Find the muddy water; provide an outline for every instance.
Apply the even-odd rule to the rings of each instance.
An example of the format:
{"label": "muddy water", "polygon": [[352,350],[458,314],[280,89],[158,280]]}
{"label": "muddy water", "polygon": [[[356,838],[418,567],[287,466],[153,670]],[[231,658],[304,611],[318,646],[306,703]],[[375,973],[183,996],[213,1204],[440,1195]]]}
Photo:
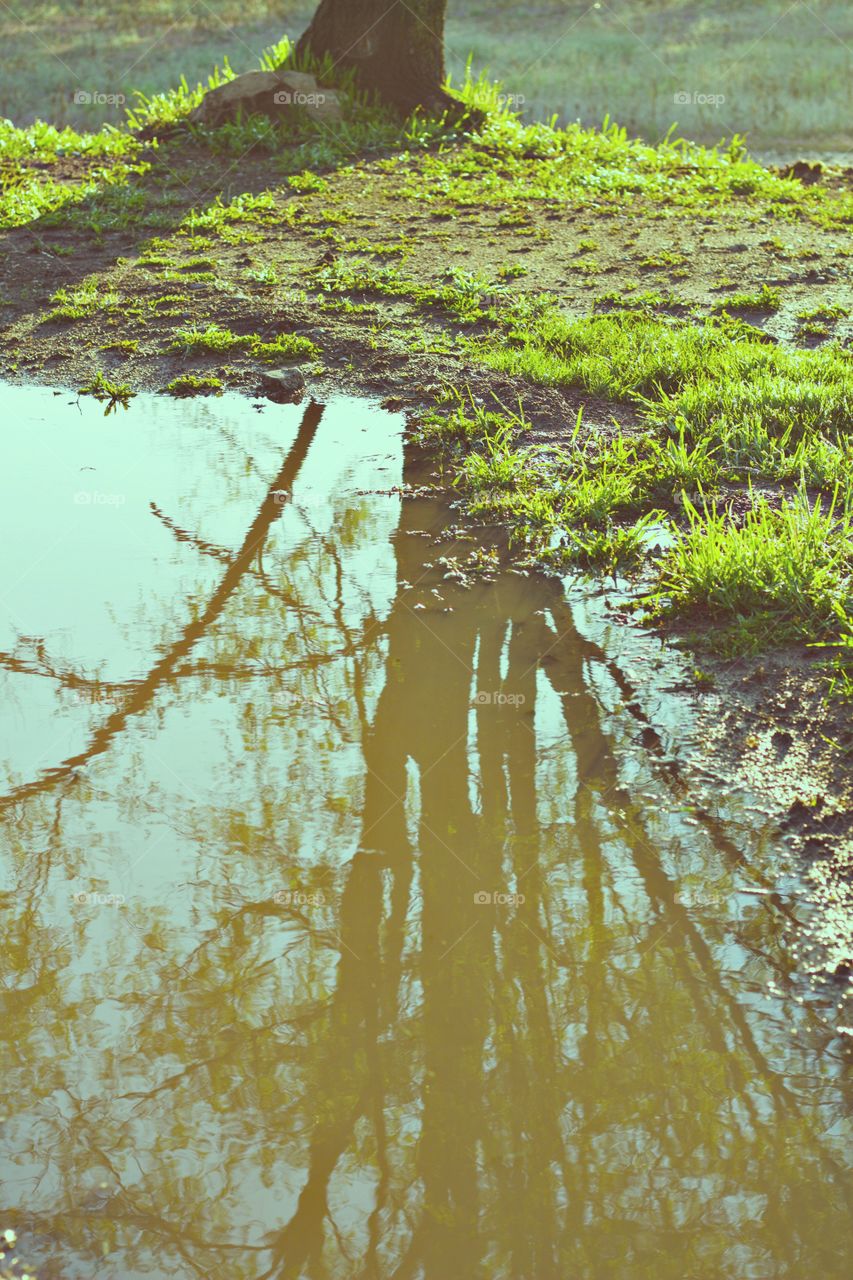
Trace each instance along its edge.
{"label": "muddy water", "polygon": [[364,404],[259,409],[235,397],[188,404],[141,396],[116,416],[41,389],[7,389],[2,459],[2,906],[2,1227],[13,1226],[42,1277],[417,1278],[432,1280],[654,1277],[658,1280],[847,1277],[851,1252],[849,1083],[807,1008],[793,999],[785,938],[784,855],[731,796],[722,825],[694,813],[672,751],[691,735],[666,696],[667,659],[651,642],[626,656],[582,592],[502,568],[485,534],[447,527],[455,517],[436,496],[401,497],[397,486],[419,474],[403,456],[400,420]]}

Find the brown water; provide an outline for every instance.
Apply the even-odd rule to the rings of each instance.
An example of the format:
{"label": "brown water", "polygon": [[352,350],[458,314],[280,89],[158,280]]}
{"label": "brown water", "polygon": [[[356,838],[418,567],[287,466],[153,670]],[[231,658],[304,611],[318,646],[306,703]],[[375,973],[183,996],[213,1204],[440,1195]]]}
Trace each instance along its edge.
{"label": "brown water", "polygon": [[[13,1226],[42,1278],[186,1277],[470,1280],[475,1277],[693,1280],[848,1277],[851,1259],[849,1082],[807,1003],[798,1002],[786,937],[792,867],[739,797],[716,795],[719,822],[697,812],[680,758],[691,749],[691,721],[665,689],[674,663],[656,643],[605,623],[598,589],[511,572],[486,532],[446,528],[457,517],[437,496],[400,497],[404,468],[400,419],[361,402],[259,411],[236,396],[190,404],[143,396],[116,417],[41,389],[6,389],[0,515],[5,562],[0,595],[4,740],[0,778],[4,927],[1,1227]],[[409,457],[405,478],[424,476]]]}

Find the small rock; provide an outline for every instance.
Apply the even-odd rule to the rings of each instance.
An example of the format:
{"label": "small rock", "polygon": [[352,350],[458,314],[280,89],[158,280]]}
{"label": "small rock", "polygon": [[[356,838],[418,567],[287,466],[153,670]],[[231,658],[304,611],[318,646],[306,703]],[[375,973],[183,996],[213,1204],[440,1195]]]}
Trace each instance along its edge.
{"label": "small rock", "polygon": [[295,403],[301,398],[305,385],[304,375],[297,369],[283,369],[275,371],[266,371],[261,374],[260,385],[261,392],[269,399],[279,403]]}
{"label": "small rock", "polygon": [[215,127],[240,115],[245,116],[256,114],[264,115],[273,120],[281,119],[295,109],[303,110],[311,119],[326,123],[341,120],[342,114],[339,95],[334,91],[321,88],[313,75],[289,71],[275,72],[252,71],[236,77],[232,80],[208,91],[200,104],[190,114],[189,121]]}

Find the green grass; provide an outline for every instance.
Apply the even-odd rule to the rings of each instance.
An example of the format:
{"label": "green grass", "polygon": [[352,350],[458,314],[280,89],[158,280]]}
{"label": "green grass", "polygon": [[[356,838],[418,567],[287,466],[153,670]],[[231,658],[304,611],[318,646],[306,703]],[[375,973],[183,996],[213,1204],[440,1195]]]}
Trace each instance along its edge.
{"label": "green grass", "polygon": [[[508,107],[498,85],[467,73],[457,85],[464,100],[490,113],[488,123],[479,134],[450,136],[442,123],[416,115],[403,124],[353,91],[351,79],[343,78],[344,118],[333,130],[304,118],[277,125],[255,116],[213,130],[192,125],[188,132],[200,148],[237,160],[249,151],[267,150],[271,176],[290,177],[291,188],[308,197],[324,190],[321,171],[345,166],[358,156],[385,155],[380,165],[399,179],[399,191],[449,218],[460,210],[493,208],[516,220],[518,234],[542,235],[519,206],[532,201],[559,206],[621,207],[627,198],[649,201],[649,216],[662,215],[662,205],[686,214],[721,215],[734,199],[776,218],[808,219],[821,226],[844,229],[853,218],[852,198],[779,177],[751,161],[737,135],[725,146],[706,148],[670,135],[655,146],[645,145],[608,120],[600,130],[573,123],[562,129],[524,123]],[[125,132],[107,126],[100,134],[37,125],[17,131],[6,122],[0,140],[14,163],[31,154],[50,164],[68,153],[91,158],[92,170],[61,181],[51,172],[18,169],[0,197],[0,228],[43,219],[103,236],[106,232],[173,225],[172,207],[185,199],[185,189],[167,175],[158,195],[129,180],[150,171],[153,161],[138,157],[138,143]],[[185,233],[195,238],[216,235],[232,243],[254,241],[257,227],[282,215],[282,203],[268,192],[197,210],[186,220]],[[127,120],[134,129],[181,125],[209,86],[221,83],[234,74],[227,60],[190,89],[188,81],[153,95],[139,94]],[[291,46],[284,37],[259,55],[259,65],[271,66],[286,58],[295,66]],[[670,253],[647,260],[676,273],[684,270]],[[329,62],[310,68],[321,78],[342,81]],[[598,262],[588,257],[576,261],[575,268],[589,275],[599,271]],[[299,218],[299,207],[285,204],[288,217]]]}
{"label": "green grass", "polygon": [[775,312],[781,305],[781,292],[777,289],[764,283],[759,291],[753,293],[737,292],[730,295],[722,302],[718,304],[717,310],[736,311],[744,311]]}
{"label": "green grass", "polygon": [[682,266],[687,260],[683,254],[677,253],[670,251],[662,251],[644,258],[639,264],[640,268],[657,269],[666,269]]}
{"label": "green grass", "polygon": [[[737,484],[749,477],[783,481],[800,476],[819,486],[833,482],[852,459],[847,434],[853,415],[853,367],[849,354],[833,344],[816,351],[788,350],[768,342],[760,331],[733,317],[710,317],[701,323],[662,319],[644,310],[622,310],[575,319],[567,318],[548,295],[509,295],[502,284],[459,269],[449,273],[445,286],[429,287],[410,281],[395,267],[341,259],[315,273],[322,290],[396,298],[470,326],[470,333],[458,332],[454,341],[461,352],[499,371],[545,385],[574,387],[613,400],[634,400],[650,438],[680,440],[692,449],[714,449],[723,477]],[[482,434],[482,428],[472,427],[470,434]]]}
{"label": "green grass", "polygon": [[61,157],[114,158],[134,155],[139,144],[125,131],[106,125],[95,132],[79,132],[67,126],[60,128],[40,120],[25,128],[16,128],[9,119],[0,119],[0,156],[5,161],[19,160],[30,161],[52,161]]}
{"label": "green grass", "polygon": [[[566,445],[537,448],[522,444],[528,425],[520,412],[485,407],[451,388],[422,425],[423,435],[448,449],[471,512],[507,522],[541,560],[613,570],[642,566],[657,582],[647,602],[658,619],[701,617],[730,652],[798,640],[835,646],[834,696],[853,692],[848,660],[853,646],[842,639],[853,632],[853,530],[848,484],[853,462],[853,365],[848,353],[833,345],[818,351],[785,350],[740,320],[725,316],[689,323],[629,310],[571,320],[546,296],[495,297],[480,277],[455,275],[444,289],[409,283],[397,270],[338,263],[320,276],[345,281],[357,292],[376,292],[468,322],[469,332],[456,335],[456,348],[494,368],[534,383],[579,387],[598,396],[632,401],[641,425],[630,434],[583,433],[580,415]],[[758,480],[778,489],[778,501],[748,494]],[[747,496],[747,514],[733,518],[728,505],[737,493]]]}
{"label": "green grass", "polygon": [[704,324],[668,321],[640,312],[624,311],[570,321],[554,308],[544,308],[529,324],[504,326],[504,331],[471,341],[469,349],[491,367],[548,385],[578,386],[591,393],[615,399],[635,398],[647,425],[674,434],[683,431],[690,441],[711,436],[734,467],[759,466],[771,439],[795,446],[805,437],[818,430],[835,440],[847,429],[853,410],[853,367],[847,354],[834,347],[815,352],[786,351],[708,319]]}
{"label": "green grass", "polygon": [[105,413],[108,414],[115,411],[118,405],[126,408],[130,399],[135,394],[127,384],[114,383],[105,376],[103,372],[99,371],[95,375],[90,383],[80,388],[78,394],[91,396],[106,404]]}
{"label": "green grass", "polygon": [[446,287],[431,288],[409,281],[395,268],[340,260],[316,274],[322,289],[404,299],[487,331],[458,336],[457,344],[469,355],[498,370],[546,385],[573,386],[614,400],[635,399],[646,424],[671,436],[684,435],[690,442],[711,438],[733,468],[759,468],[768,453],[765,475],[781,479],[774,443],[787,453],[796,453],[803,441],[820,433],[830,442],[840,442],[853,416],[853,367],[848,353],[833,345],[818,351],[791,351],[767,342],[759,330],[729,317],[709,318],[702,323],[667,320],[643,311],[625,310],[575,319],[566,318],[549,296],[508,295],[501,285],[471,273],[451,272]]}
{"label": "green grass", "polygon": [[265,341],[257,334],[239,335],[212,322],[204,330],[197,326],[177,330],[171,345],[172,350],[185,354],[219,354],[243,350],[253,357],[268,363],[317,354],[317,346],[309,339],[289,333],[281,334],[271,341]]}
{"label": "green grass", "polygon": [[[97,192],[102,186],[125,185],[131,174],[143,171],[148,165],[136,160],[140,145],[128,132],[106,125],[97,132],[78,132],[68,127],[61,128],[39,121],[25,128],[17,128],[7,119],[0,119],[0,161],[3,181],[0,185],[0,230],[30,222],[56,212]],[[67,158],[91,162],[84,175],[69,182],[57,180],[49,171],[28,167],[33,164],[48,165],[60,163]]]}
{"label": "green grass", "polygon": [[[506,108],[497,85],[471,76],[459,88],[466,101],[489,113],[482,131],[473,134],[416,116],[403,123],[349,91],[343,124],[331,134],[302,119],[284,128],[254,117],[213,131],[193,126],[186,136],[205,160],[265,149],[270,189],[229,198],[223,194],[189,211],[167,165],[162,183],[139,182],[151,161],[141,161],[128,135],[106,129],[101,139],[38,127],[25,132],[6,129],[14,176],[0,204],[4,225],[34,221],[75,231],[97,243],[107,232],[146,228],[152,233],[134,265],[162,278],[217,285],[217,244],[250,244],[298,227],[337,252],[303,281],[321,296],[318,305],[364,315],[372,298],[390,302],[367,336],[377,348],[390,322],[413,350],[429,346],[529,383],[567,388],[632,406],[632,431],[586,432],[579,417],[561,447],[530,448],[524,414],[452,395],[422,424],[425,435],[444,444],[471,509],[503,518],[546,561],[657,575],[650,605],[661,618],[684,618],[714,607],[737,644],[749,644],[758,631],[840,645],[849,621],[849,512],[839,494],[853,464],[849,432],[853,387],[849,353],[831,340],[812,350],[785,350],[734,312],[779,308],[778,289],[731,294],[705,319],[676,320],[656,313],[677,300],[634,283],[596,298],[594,315],[568,317],[550,295],[516,292],[522,265],[476,272],[458,266],[430,285],[404,274],[412,243],[408,234],[381,241],[337,231],[355,212],[335,199],[333,168],[350,171],[353,158],[373,158],[382,181],[441,220],[493,211],[507,236],[547,236],[530,213],[588,209],[589,218],[633,204],[648,216],[803,220],[840,231],[851,223],[851,199],[782,178],[749,160],[741,138],[711,149],[669,135],[656,147],[630,138],[624,128],[527,124]],[[176,329],[170,349],[187,357],[239,353],[267,363],[317,355],[315,344],[299,334],[238,334],[215,323]],[[203,81],[139,98],[131,122],[139,127],[180,125],[208,85],[234,74],[226,63]],[[119,306],[93,279],[54,295],[51,322],[73,322]],[[19,163],[28,153],[58,164],[76,149],[95,167],[64,185],[48,171],[22,171]],[[192,299],[180,294],[129,300],[125,313],[141,323],[156,314],[191,315]],[[131,390],[99,373],[84,391],[107,402],[107,412],[126,402]],[[726,503],[759,483],[775,492],[781,501],[756,500],[744,518],[733,519]],[[171,395],[220,390],[219,379],[186,373],[167,386]],[[570,264],[583,275],[598,273],[597,241],[584,238]],[[684,273],[683,257],[663,249],[643,260],[645,270]],[[800,334],[841,317],[839,308],[800,313]],[[245,272],[261,288],[278,284],[275,266]],[[264,66],[290,54],[284,41],[261,57]],[[161,225],[175,231],[176,241],[158,237]],[[724,585],[731,608],[717,605]],[[800,543],[800,578],[792,567]]]}
{"label": "green grass", "polygon": [[202,394],[211,394],[221,395],[223,388],[223,383],[219,378],[212,376],[180,375],[171,381],[166,388],[167,393],[178,398],[189,397]]}
{"label": "green grass", "polygon": [[128,339],[120,339],[104,343],[99,350],[113,353],[124,356],[127,356],[136,352],[138,348],[139,344],[138,340]]}
{"label": "green grass", "polygon": [[838,319],[845,318],[849,315],[849,309],[839,304],[833,305],[825,304],[816,307],[803,310],[797,313],[797,320],[802,322],[817,321],[825,321],[830,322]]}
{"label": "green grass", "polygon": [[[41,221],[44,226],[55,225],[56,219],[62,217],[69,221],[68,213],[88,200],[105,207],[116,188],[126,184],[132,174],[140,173],[149,167],[147,163],[129,164],[119,159],[110,167],[94,167],[83,180],[68,182],[58,180],[50,174],[37,171],[19,170],[14,177],[0,188],[0,231]],[[94,212],[87,215],[88,226],[97,231],[94,218],[98,215]]]}
{"label": "green grass", "polygon": [[568,446],[546,449],[519,445],[518,438],[528,426],[521,412],[493,411],[465,402],[460,393],[449,393],[453,408],[429,414],[423,425],[426,438],[456,446],[456,484],[464,491],[471,513],[504,520],[531,545],[539,558],[561,566],[578,565],[613,572],[643,565],[655,584],[639,598],[650,621],[701,624],[713,645],[730,653],[754,652],[791,641],[823,646],[831,653],[832,692],[835,697],[853,697],[853,499],[839,484],[824,497],[810,497],[801,481],[791,496],[772,501],[756,495],[744,517],[735,519],[726,496],[710,497],[724,473],[715,449],[705,441],[691,448],[684,440],[618,436],[603,444],[599,435],[582,436],[580,414]]}
{"label": "green grass", "polygon": [[689,525],[657,564],[657,588],[646,599],[667,617],[709,618],[729,632],[729,642],[739,651],[796,640],[832,640],[841,622],[844,635],[853,624],[853,513],[849,495],[843,500],[837,491],[828,501],[812,500],[803,491],[775,506],[760,498],[740,525],[712,506],[700,511],[688,505]]}
{"label": "green grass", "polygon": [[[818,19],[806,7],[773,0],[738,6],[729,0],[698,10],[686,0],[627,0],[618,6],[591,6],[584,0],[536,8],[535,13],[508,0],[472,0],[450,7],[447,28],[448,67],[458,81],[470,51],[477,68],[488,68],[532,116],[598,124],[608,112],[632,132],[657,141],[676,120],[681,133],[710,143],[735,131],[748,133],[752,147],[793,147],[803,142],[833,150],[849,145],[849,13],[840,0],[821,0]],[[184,74],[192,85],[205,79],[226,48],[238,72],[252,68],[264,48],[279,40],[283,31],[299,34],[313,11],[311,0],[223,0],[213,8],[183,5],[177,0],[117,0],[111,5],[94,0],[83,7],[73,0],[35,0],[26,8],[25,23],[6,18],[0,113],[24,124],[37,115],[80,128],[97,129],[102,121],[121,122],[120,106],[74,103],[75,89],[125,95],[130,103],[135,88],[151,96],[169,89]],[[695,94],[725,96],[719,106],[692,101]],[[675,102],[675,95],[687,91],[690,102]]]}
{"label": "green grass", "polygon": [[730,211],[733,203],[753,205],[766,214],[783,219],[807,218],[822,226],[845,227],[853,217],[853,199],[847,194],[836,198],[820,186],[806,186],[765,169],[748,157],[741,137],[723,146],[707,148],[671,135],[653,147],[628,137],[626,130],[606,121],[600,129],[588,129],[573,123],[562,129],[543,124],[527,125],[499,105],[499,94],[483,82],[472,82],[462,93],[491,111],[490,120],[480,134],[460,141],[460,145],[416,155],[390,156],[383,164],[387,171],[400,175],[401,192],[428,207],[505,210],[533,200],[558,209],[568,200],[574,207],[621,208],[628,198],[648,203],[649,216],[675,211],[700,212],[704,218]]}
{"label": "green grass", "polygon": [[45,317],[46,322],[59,323],[68,323],[87,318],[102,310],[118,303],[118,295],[114,292],[103,292],[97,279],[93,277],[72,290],[61,288],[53,294],[51,301],[57,304]]}
{"label": "green grass", "polygon": [[[62,225],[101,237],[105,232],[173,226],[173,208],[184,200],[187,188],[169,169],[153,191],[132,184],[131,179],[151,171],[153,161],[140,159],[140,142],[126,130],[163,129],[179,125],[200,149],[237,160],[250,151],[266,150],[271,177],[292,175],[291,188],[308,196],[322,191],[324,181],[313,170],[340,167],[359,155],[407,146],[425,147],[444,132],[440,122],[417,117],[403,123],[352,90],[352,76],[334,74],[334,82],[344,90],[344,118],[333,130],[302,115],[279,125],[257,115],[213,129],[187,124],[186,117],[208,89],[234,77],[227,59],[191,89],[183,75],[176,86],[153,95],[137,94],[123,130],[106,124],[100,133],[78,132],[39,123],[18,130],[7,121],[0,121],[0,161],[9,160],[0,197],[0,230],[41,220],[47,225]],[[267,191],[259,196],[242,195],[229,202],[218,201],[187,216],[183,231],[193,238],[218,236],[230,243],[248,243],[257,238],[253,227],[299,214]],[[48,164],[59,163],[65,155],[91,159],[91,169],[71,175],[23,167],[26,158]],[[259,66],[268,68],[285,60],[296,66],[289,40],[282,38],[259,55]],[[320,77],[332,75],[332,64],[327,60],[309,68]]]}

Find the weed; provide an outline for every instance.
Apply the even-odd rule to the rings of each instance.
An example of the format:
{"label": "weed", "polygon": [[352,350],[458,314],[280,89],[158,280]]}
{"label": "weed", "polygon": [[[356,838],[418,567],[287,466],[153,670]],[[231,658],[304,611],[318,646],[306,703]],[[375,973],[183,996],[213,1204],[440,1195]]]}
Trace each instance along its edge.
{"label": "weed", "polygon": [[308,170],[304,170],[300,173],[291,175],[288,180],[290,187],[294,190],[301,193],[314,192],[326,192],[328,188],[328,182],[316,174]]}
{"label": "weed", "polygon": [[238,335],[213,323],[202,329],[197,326],[177,330],[171,345],[172,350],[187,354],[192,353],[220,354],[224,352],[245,351],[250,355],[268,363],[300,356],[309,356],[317,353],[317,347],[309,339],[289,333],[281,334],[271,341],[265,341],[257,334]]}
{"label": "weed", "polygon": [[640,261],[639,267],[649,269],[663,269],[682,266],[687,260],[683,254],[670,251],[661,251],[653,255],[648,256]]}
{"label": "weed", "polygon": [[218,395],[222,394],[223,384],[219,378],[211,376],[199,376],[186,374],[178,376],[167,385],[166,391],[174,397],[188,397],[203,394],[212,393]]}
{"label": "weed", "polygon": [[112,383],[103,373],[98,371],[89,384],[79,389],[78,395],[89,395],[102,402],[106,402],[105,415],[114,412],[118,404],[127,409],[130,398],[135,394],[127,384]]}
{"label": "weed", "polygon": [[87,318],[102,310],[118,303],[118,296],[114,291],[103,292],[98,281],[93,277],[71,291],[61,287],[52,296],[51,301],[57,304],[45,317],[45,322],[71,322]]}
{"label": "weed", "polygon": [[246,272],[246,278],[261,286],[268,287],[272,287],[280,283],[278,272],[274,265],[270,264],[265,266],[251,269]]}
{"label": "weed", "polygon": [[841,624],[849,631],[853,620],[851,612],[850,575],[853,568],[853,510],[848,499],[842,501],[837,491],[826,505],[819,499],[812,502],[803,490],[791,501],[783,500],[778,507],[758,498],[741,525],[713,507],[701,511],[688,504],[689,525],[664,555],[658,569],[658,587],[646,597],[653,610],[668,617],[711,614],[716,622],[728,623],[733,649],[748,650],[795,639],[831,639]]}
{"label": "weed", "polygon": [[121,355],[129,355],[135,352],[138,348],[139,344],[138,340],[124,339],[118,339],[102,345],[99,349],[106,352],[112,352]]}
{"label": "weed", "polygon": [[849,309],[839,304],[823,304],[816,307],[798,312],[796,317],[798,321],[808,322],[813,321],[825,321],[829,322],[844,318],[850,314]]}
{"label": "weed", "polygon": [[748,310],[770,312],[778,310],[781,305],[781,295],[778,289],[770,286],[765,283],[757,293],[738,292],[733,294],[722,303],[717,304],[717,309],[736,310]]}

